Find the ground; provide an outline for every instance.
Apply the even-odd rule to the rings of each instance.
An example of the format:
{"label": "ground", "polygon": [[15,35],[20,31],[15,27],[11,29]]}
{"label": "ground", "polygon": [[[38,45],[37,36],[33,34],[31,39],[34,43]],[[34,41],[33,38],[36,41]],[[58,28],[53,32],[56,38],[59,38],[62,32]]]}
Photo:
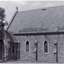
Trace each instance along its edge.
{"label": "ground", "polygon": [[[10,64],[10,63],[14,64],[18,64],[23,63],[21,64],[25,63],[24,64],[28,63],[26,64],[30,63],[34,63],[32,64],[39,63],[40,64],[40,62],[35,62],[23,61],[19,60],[15,61],[11,60],[11,61],[0,62],[3,63],[8,64],[6,63]],[[64,64],[64,63],[44,63],[47,64]],[[44,64],[43,62],[42,64]]]}

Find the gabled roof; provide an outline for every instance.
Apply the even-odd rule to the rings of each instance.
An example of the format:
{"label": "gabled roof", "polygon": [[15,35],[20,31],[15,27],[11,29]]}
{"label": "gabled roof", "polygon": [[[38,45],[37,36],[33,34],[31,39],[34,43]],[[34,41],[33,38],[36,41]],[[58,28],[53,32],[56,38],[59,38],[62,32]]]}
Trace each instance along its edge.
{"label": "gabled roof", "polygon": [[12,32],[5,31],[7,36],[10,40],[11,43],[18,43],[17,39],[15,37]]}
{"label": "gabled roof", "polygon": [[41,32],[51,32],[64,31],[64,6],[58,6],[54,7],[46,8],[42,9],[44,8],[32,10],[26,11],[22,11],[17,13],[12,23],[9,27],[8,30],[9,31],[13,32],[14,34],[19,33],[30,33],[34,32],[32,33],[36,32],[34,33]]}

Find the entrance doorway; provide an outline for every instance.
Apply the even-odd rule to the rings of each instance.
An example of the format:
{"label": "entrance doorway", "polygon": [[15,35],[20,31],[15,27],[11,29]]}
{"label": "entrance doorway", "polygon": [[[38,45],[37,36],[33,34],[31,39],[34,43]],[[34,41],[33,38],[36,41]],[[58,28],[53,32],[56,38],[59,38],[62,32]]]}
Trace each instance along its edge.
{"label": "entrance doorway", "polygon": [[1,61],[3,57],[4,45],[3,40],[0,40],[0,59]]}

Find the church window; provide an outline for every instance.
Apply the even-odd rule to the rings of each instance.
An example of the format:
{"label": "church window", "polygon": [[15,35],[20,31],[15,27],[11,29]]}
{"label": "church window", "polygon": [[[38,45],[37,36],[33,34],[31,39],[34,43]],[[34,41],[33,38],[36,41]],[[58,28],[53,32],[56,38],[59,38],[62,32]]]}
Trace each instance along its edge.
{"label": "church window", "polygon": [[29,52],[29,42],[27,40],[26,45],[26,52]]}
{"label": "church window", "polygon": [[44,53],[47,53],[48,51],[48,44],[46,40],[44,43]]}
{"label": "church window", "polygon": [[14,47],[13,45],[12,52],[13,54],[14,52]]}

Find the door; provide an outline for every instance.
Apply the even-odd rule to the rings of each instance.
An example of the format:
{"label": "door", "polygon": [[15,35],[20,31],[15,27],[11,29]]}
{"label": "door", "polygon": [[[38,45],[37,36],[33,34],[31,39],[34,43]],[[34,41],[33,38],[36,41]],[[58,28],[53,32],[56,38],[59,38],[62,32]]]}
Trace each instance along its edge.
{"label": "door", "polygon": [[2,60],[3,56],[2,58],[3,55],[3,53],[4,49],[3,51],[4,47],[3,48],[4,45],[3,40],[0,40],[0,60]]}
{"label": "door", "polygon": [[11,60],[18,60],[20,57],[20,47],[19,49],[20,45],[19,43],[11,43]]}
{"label": "door", "polygon": [[15,60],[17,59],[17,47],[16,43],[13,43],[11,48],[11,52],[12,58],[10,59]]}

